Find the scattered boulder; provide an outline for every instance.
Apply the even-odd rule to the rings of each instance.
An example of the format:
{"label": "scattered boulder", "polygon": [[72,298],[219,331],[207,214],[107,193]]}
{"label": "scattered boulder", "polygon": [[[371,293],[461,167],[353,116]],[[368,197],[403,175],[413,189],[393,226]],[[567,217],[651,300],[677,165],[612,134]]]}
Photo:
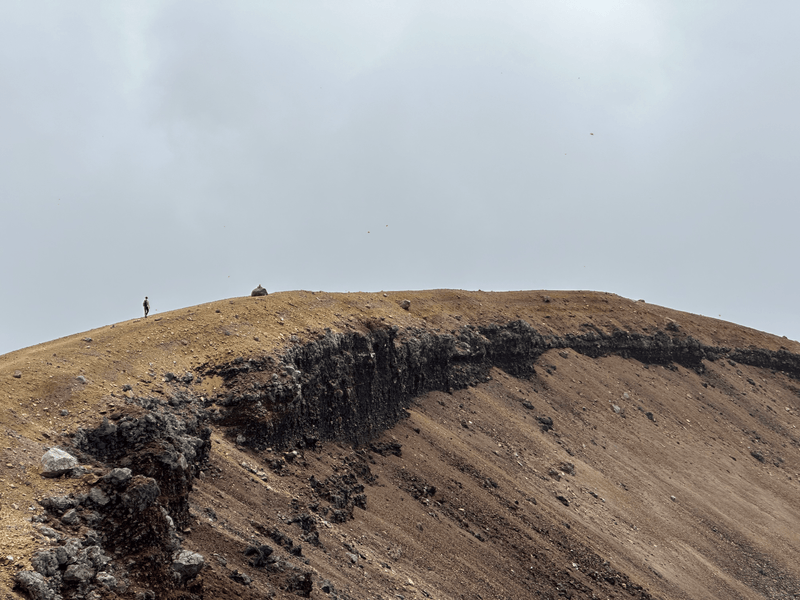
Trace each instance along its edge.
{"label": "scattered boulder", "polygon": [[286,580],[286,590],[293,593],[298,596],[303,597],[310,597],[313,587],[312,574],[308,572],[302,573],[293,573],[288,576]]}
{"label": "scattered boulder", "polygon": [[30,596],[34,600],[56,600],[56,592],[50,588],[47,581],[43,575],[37,572],[29,571],[20,571],[15,576],[15,583]]}
{"label": "scattered boulder", "polygon": [[269,545],[249,545],[244,552],[245,556],[251,557],[249,563],[252,566],[258,568],[265,566],[275,561],[271,557],[274,551]]}
{"label": "scattered boulder", "polygon": [[407,300],[403,300],[399,303],[401,308],[405,310],[409,310],[410,308],[411,303],[410,301],[406,299]]}
{"label": "scattered boulder", "polygon": [[128,468],[115,468],[101,478],[103,481],[115,487],[119,487],[127,483],[132,478],[132,471]]}
{"label": "scattered boulder", "polygon": [[80,523],[80,516],[78,512],[74,507],[65,512],[61,518],[61,522],[67,525],[76,525]]}
{"label": "scattered boulder", "polygon": [[252,579],[245,573],[239,572],[238,570],[234,570],[228,575],[232,580],[243,585],[250,585]]}
{"label": "scattered boulder", "polygon": [[108,495],[99,487],[93,487],[89,493],[88,499],[100,506],[104,506],[109,503],[110,499]]}
{"label": "scattered boulder", "polygon": [[370,443],[370,450],[382,456],[394,455],[400,457],[402,454],[402,446],[399,442],[392,440],[394,441],[380,442],[374,442]]}
{"label": "scattered boulder", "polygon": [[116,588],[118,583],[114,576],[106,572],[99,572],[95,577],[95,579],[98,583],[107,588],[112,590]]}
{"label": "scattered boulder", "polygon": [[268,294],[267,290],[264,288],[259,284],[256,288],[252,290],[251,295],[253,297],[263,296],[267,296]]}
{"label": "scattered boulder", "polygon": [[182,550],[173,558],[172,569],[176,572],[184,579],[188,579],[198,574],[205,564],[204,557],[198,553],[187,550]]}
{"label": "scattered boulder", "polygon": [[42,475],[46,477],[58,477],[69,472],[78,465],[77,459],[70,454],[57,448],[52,448],[43,455],[41,460],[42,464]]}
{"label": "scattered boulder", "polygon": [[63,577],[64,582],[73,583],[85,583],[89,581],[94,577],[95,573],[94,569],[87,565],[82,563],[76,563],[68,566],[64,572]]}
{"label": "scattered boulder", "polygon": [[39,502],[45,509],[52,513],[59,515],[63,514],[67,510],[76,506],[77,501],[67,496],[53,496],[42,498]]}
{"label": "scattered boulder", "polygon": [[35,571],[46,577],[51,577],[57,573],[59,569],[59,561],[56,552],[53,550],[46,550],[35,553],[31,559],[31,565]]}

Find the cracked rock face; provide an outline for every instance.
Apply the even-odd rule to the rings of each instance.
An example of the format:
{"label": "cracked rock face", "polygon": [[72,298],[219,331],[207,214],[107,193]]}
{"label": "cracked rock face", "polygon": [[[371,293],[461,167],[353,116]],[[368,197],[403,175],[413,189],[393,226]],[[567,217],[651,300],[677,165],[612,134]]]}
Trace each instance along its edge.
{"label": "cracked rock face", "polygon": [[784,371],[800,377],[800,357],[787,352],[756,349],[735,349],[706,346],[690,336],[658,330],[649,335],[618,330],[607,333],[593,329],[563,336],[543,335],[522,319],[504,324],[493,324],[481,327],[467,326],[452,334],[377,325],[370,333],[328,333],[317,341],[292,348],[278,360],[271,357],[245,359],[241,357],[222,365],[205,365],[203,375],[219,375],[225,379],[226,390],[217,401],[221,408],[209,417],[216,424],[230,429],[239,444],[257,449],[314,446],[318,441],[343,440],[362,445],[403,419],[413,398],[427,392],[457,390],[486,380],[491,368],[497,367],[514,376],[525,378],[535,375],[534,362],[550,349],[568,349],[593,358],[616,355],[650,364],[678,364],[697,371],[703,370],[703,360],[715,360],[730,355],[743,364]]}

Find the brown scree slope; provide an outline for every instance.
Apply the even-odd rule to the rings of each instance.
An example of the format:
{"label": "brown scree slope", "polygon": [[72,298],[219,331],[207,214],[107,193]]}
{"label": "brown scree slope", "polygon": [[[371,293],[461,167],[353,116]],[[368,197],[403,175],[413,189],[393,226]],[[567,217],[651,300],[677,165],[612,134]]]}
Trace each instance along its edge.
{"label": "brown scree slope", "polygon": [[[14,573],[30,567],[30,556],[49,545],[30,518],[45,513],[36,500],[46,496],[87,493],[97,478],[42,479],[39,458],[49,446],[72,450],[77,430],[94,431],[108,418],[120,423],[147,413],[139,399],[153,397],[163,413],[181,389],[201,400],[211,431],[209,461],[199,466],[188,498],[189,520],[179,526],[182,547],[203,554],[207,563],[195,580],[179,583],[149,579],[137,556],[113,555],[118,572],[128,572],[128,585],[115,590],[97,586],[94,597],[137,598],[150,589],[156,598],[435,598],[439,599],[600,598],[800,598],[800,383],[797,372],[734,360],[737,350],[763,349],[773,356],[800,356],[800,343],[724,322],[595,292],[481,292],[439,291],[341,294],[294,292],[226,300],[128,321],[0,356],[0,454],[0,598],[24,597],[14,586]],[[244,435],[253,425],[237,421],[231,399],[267,381],[258,373],[236,373],[217,366],[261,361],[286,380],[280,356],[336,333],[368,336],[386,330],[412,346],[425,335],[440,336],[522,321],[545,339],[568,341],[595,330],[608,338],[663,335],[718,350],[698,360],[646,361],[627,351],[592,354],[563,343],[542,351],[520,370],[491,365],[469,384],[425,392],[411,400],[405,417],[385,431],[264,448]],[[254,566],[246,547],[269,545],[283,562]],[[99,475],[120,464],[77,452],[88,469]],[[177,386],[163,375],[203,374],[202,382]],[[69,535],[81,534],[50,515],[46,524]],[[293,585],[294,574],[307,574],[312,586]],[[267,407],[263,420],[278,419],[280,407]]]}

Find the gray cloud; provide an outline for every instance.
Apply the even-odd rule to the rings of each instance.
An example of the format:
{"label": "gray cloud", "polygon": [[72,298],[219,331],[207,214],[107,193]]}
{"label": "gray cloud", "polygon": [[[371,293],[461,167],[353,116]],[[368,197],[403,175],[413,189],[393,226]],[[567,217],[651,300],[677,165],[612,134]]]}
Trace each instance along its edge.
{"label": "gray cloud", "polygon": [[252,3],[154,2],[125,6],[98,2],[79,5],[7,3],[0,8],[0,201],[3,217],[0,353],[137,315],[143,295],[150,295],[155,312],[246,293],[259,282],[269,289],[369,290],[444,287],[495,289],[597,289],[722,318],[798,339],[800,323],[793,306],[799,287],[792,279],[798,204],[792,197],[797,150],[798,44],[792,28],[799,10],[789,1],[759,8],[745,3],[595,2]]}

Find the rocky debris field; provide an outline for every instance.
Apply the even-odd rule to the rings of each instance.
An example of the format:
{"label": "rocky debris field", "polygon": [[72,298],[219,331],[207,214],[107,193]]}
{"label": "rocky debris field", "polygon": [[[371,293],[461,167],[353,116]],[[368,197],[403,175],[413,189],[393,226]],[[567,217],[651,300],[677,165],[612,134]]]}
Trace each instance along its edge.
{"label": "rocky debris field", "polygon": [[479,598],[795,598],[800,588],[795,530],[798,519],[800,352],[798,343],[724,323],[599,293],[498,293],[440,291],[423,293],[340,295],[292,293],[225,301],[70,338],[0,357],[6,411],[1,543],[0,592],[9,598]]}

